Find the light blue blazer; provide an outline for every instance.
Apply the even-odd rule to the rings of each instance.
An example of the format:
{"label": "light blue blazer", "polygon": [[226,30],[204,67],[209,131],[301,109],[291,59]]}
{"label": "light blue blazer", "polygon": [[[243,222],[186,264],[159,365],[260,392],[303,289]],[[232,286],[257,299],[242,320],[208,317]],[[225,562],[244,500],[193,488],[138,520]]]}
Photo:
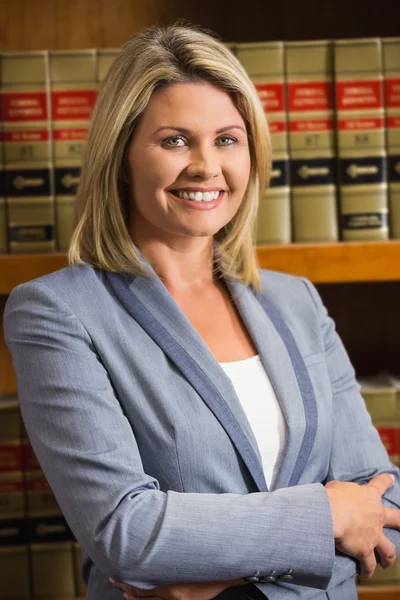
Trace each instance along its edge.
{"label": "light blue blazer", "polygon": [[[85,551],[84,573],[88,581],[88,600],[121,600],[121,592],[108,583],[108,576],[144,588],[170,583],[231,580],[252,575],[257,586],[270,600],[318,599],[355,600],[355,560],[335,552],[330,504],[323,484],[334,479],[364,483],[382,471],[395,474],[397,484],[384,495],[386,506],[400,507],[399,471],[390,461],[362,401],[352,366],[314,287],[307,280],[269,271],[261,271],[262,294],[257,295],[243,284],[227,279],[227,285],[261,357],[283,411],[289,432],[274,487],[267,490],[256,441],[230,380],[180,308],[148,265],[150,277],[121,276],[83,266],[67,268],[18,287],[11,294],[5,310],[5,337],[13,357],[22,412],[32,445],[68,522]],[[400,548],[400,533],[387,529],[387,535]],[[240,588],[223,594],[227,600],[233,599]]]}

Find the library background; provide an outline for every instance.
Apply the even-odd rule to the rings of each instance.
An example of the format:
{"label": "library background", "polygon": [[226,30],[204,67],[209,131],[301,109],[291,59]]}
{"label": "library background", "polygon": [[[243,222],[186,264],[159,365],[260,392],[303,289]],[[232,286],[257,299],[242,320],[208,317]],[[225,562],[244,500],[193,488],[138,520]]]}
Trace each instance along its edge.
{"label": "library background", "polygon": [[[400,42],[396,2],[381,2],[370,11],[362,1],[340,0],[326,5],[316,0],[268,2],[262,1],[116,0],[0,0],[1,177],[0,187],[0,313],[13,286],[65,266],[80,162],[96,92],[120,46],[135,32],[152,24],[170,24],[180,17],[217,32],[242,62],[260,93],[270,124],[274,160],[271,186],[260,205],[256,252],[262,267],[305,276],[316,284],[354,364],[368,408],[394,464],[400,464],[400,326],[398,316],[400,297]],[[0,600],[73,598],[85,596],[85,586],[80,573],[80,548],[67,527],[30,446],[19,416],[16,384],[11,359],[0,332]],[[400,559],[387,571],[377,570],[373,580],[359,586],[359,597],[380,600],[400,599]]]}

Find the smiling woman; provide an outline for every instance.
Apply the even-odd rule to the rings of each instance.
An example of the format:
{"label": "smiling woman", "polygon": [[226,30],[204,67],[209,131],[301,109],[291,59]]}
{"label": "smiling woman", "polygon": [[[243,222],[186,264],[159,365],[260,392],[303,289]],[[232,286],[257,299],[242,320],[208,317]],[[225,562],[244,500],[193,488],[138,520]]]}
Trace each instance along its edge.
{"label": "smiling woman", "polygon": [[100,90],[83,165],[77,201],[77,224],[70,250],[70,267],[15,288],[5,309],[5,337],[13,357],[22,414],[34,450],[70,526],[84,550],[83,574],[88,584],[87,600],[120,600],[122,595],[168,600],[264,600],[356,600],[355,573],[370,578],[379,560],[383,568],[393,564],[400,541],[400,482],[366,410],[349,359],[315,288],[307,280],[258,269],[252,242],[258,199],[267,186],[271,161],[267,123],[257,93],[237,59],[213,36],[188,25],[145,29],[126,43]]}

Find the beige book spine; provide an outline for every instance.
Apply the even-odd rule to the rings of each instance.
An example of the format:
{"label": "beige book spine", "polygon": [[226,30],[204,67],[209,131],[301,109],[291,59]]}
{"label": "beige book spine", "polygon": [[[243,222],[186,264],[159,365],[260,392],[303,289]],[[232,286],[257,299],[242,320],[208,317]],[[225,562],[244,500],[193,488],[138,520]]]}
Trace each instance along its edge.
{"label": "beige book spine", "polygon": [[284,42],[258,42],[246,44],[236,44],[236,55],[248,73],[257,90],[267,118],[270,131],[272,150],[272,172],[270,186],[260,199],[257,229],[257,244],[280,244],[289,243],[292,237],[291,228],[290,193],[289,181],[287,123],[286,100],[284,82]]}
{"label": "beige book spine", "polygon": [[4,600],[28,598],[30,594],[30,576],[29,553],[25,515],[25,504],[22,467],[21,434],[20,418],[18,402],[16,398],[9,398],[0,400],[0,599]]}
{"label": "beige book spine", "polygon": [[289,143],[290,157],[290,177],[292,189],[293,234],[295,242],[333,242],[338,240],[338,222],[336,192],[336,167],[335,163],[336,147],[333,107],[333,49],[332,42],[323,40],[307,42],[286,42],[286,73],[288,93]]}
{"label": "beige book spine", "polygon": [[383,64],[385,83],[386,130],[388,170],[389,200],[390,230],[391,237],[395,239],[400,239],[400,37],[382,39],[383,59]]}
{"label": "beige book spine", "polygon": [[96,70],[97,54],[96,50],[86,50],[84,51],[52,51],[49,55],[50,81],[52,105],[52,132],[54,165],[57,249],[64,252],[68,250],[74,226],[74,219],[75,197],[79,181],[81,164],[88,134],[90,121],[97,94]]}
{"label": "beige book spine", "polygon": [[50,252],[55,250],[54,198],[52,176],[52,159],[49,116],[50,112],[48,82],[48,52],[15,53],[7,52],[2,55],[2,104],[4,144],[5,180],[8,226],[8,239],[9,249],[11,253]]}
{"label": "beige book spine", "polygon": [[80,598],[86,597],[87,587],[82,574],[82,562],[83,558],[82,549],[81,545],[77,542],[73,542],[74,569],[75,567],[75,582],[76,596]]}
{"label": "beige book spine", "polygon": [[3,128],[2,109],[3,104],[2,97],[2,55],[0,52],[0,253],[6,253],[8,249],[7,232],[6,200],[4,168],[4,150],[3,152],[4,140]]}
{"label": "beige book spine", "polygon": [[23,457],[28,529],[32,580],[32,594],[36,600],[42,600],[46,598],[71,597],[75,596],[75,581],[73,547],[73,537],[67,525],[57,502],[33,451],[25,430],[23,428]]}
{"label": "beige book spine", "polygon": [[389,235],[385,137],[383,97],[383,79],[381,41],[377,37],[360,39],[335,41],[335,63],[336,97],[340,191],[340,213],[341,233],[344,240],[387,240]]}
{"label": "beige book spine", "polygon": [[108,72],[110,67],[117,57],[120,52],[120,48],[105,48],[97,50],[97,59],[96,78],[98,88],[102,84]]}

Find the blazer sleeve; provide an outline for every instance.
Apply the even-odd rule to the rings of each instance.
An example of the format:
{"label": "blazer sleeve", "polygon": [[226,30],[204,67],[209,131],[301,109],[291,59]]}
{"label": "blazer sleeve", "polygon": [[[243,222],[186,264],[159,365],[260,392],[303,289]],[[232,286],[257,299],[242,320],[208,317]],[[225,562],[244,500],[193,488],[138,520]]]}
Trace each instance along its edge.
{"label": "blazer sleeve", "polygon": [[[360,387],[356,380],[355,373],[346,351],[335,329],[334,321],[329,316],[316,289],[308,280],[304,281],[316,307],[323,337],[327,364],[332,387],[334,408],[334,436],[330,464],[327,481],[336,480],[365,484],[376,475],[383,473],[391,473],[395,478],[395,484],[384,493],[383,504],[387,507],[400,509],[400,484],[399,469],[389,461],[388,455],[372,422],[360,392]],[[330,586],[336,585],[356,573],[356,561],[344,555],[337,555]],[[384,528],[385,535],[395,544],[398,556],[400,553],[400,534],[399,530]]]}
{"label": "blazer sleeve", "polygon": [[[124,414],[107,372],[87,331],[63,298],[43,281],[34,281],[15,288],[7,302],[4,319],[5,339],[11,351],[16,374],[21,410],[34,450],[70,527],[90,558],[105,575],[148,590],[160,584],[200,581],[229,580],[253,575],[268,576],[274,570],[277,578],[291,570],[294,583],[326,590],[330,580],[334,559],[333,527],[329,502],[324,485],[316,483],[263,493],[237,494],[210,494],[161,491],[155,478],[144,472],[140,454],[131,426]],[[293,529],[301,533],[301,551],[293,542]]]}

